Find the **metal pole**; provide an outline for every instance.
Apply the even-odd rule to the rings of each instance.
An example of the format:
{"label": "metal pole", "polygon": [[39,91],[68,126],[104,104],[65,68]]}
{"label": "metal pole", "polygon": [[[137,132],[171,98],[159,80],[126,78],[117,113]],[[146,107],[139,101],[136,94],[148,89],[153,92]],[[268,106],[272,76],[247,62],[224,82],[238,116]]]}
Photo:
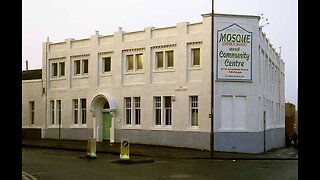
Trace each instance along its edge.
{"label": "metal pole", "polygon": [[214,131],[213,133],[214,125],[214,118],[213,114],[214,104],[214,70],[213,72],[214,68],[214,0],[212,0],[212,9],[211,16],[212,14],[211,21],[212,19],[211,24],[211,125],[210,142],[210,156],[213,157],[214,145]]}

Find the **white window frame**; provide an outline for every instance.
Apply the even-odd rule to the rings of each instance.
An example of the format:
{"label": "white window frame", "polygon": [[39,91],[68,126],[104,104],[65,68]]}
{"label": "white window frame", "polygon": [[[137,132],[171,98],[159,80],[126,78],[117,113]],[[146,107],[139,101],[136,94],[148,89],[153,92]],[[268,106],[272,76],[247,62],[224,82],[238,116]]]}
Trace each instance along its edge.
{"label": "white window frame", "polygon": [[[79,127],[82,128],[86,128],[87,126],[87,99],[85,98],[79,98],[77,99],[72,99],[72,123],[71,128],[75,128]],[[82,100],[85,100],[86,104],[86,106],[84,109],[82,106]],[[85,118],[86,123],[83,123],[83,118]],[[74,121],[77,120],[77,123]],[[77,119],[75,119],[76,117],[77,115]],[[76,106],[77,103],[77,108]]]}
{"label": "white window frame", "polygon": [[[87,76],[89,73],[89,59],[87,58],[85,59],[74,59],[73,62],[73,76]],[[84,62],[87,61],[87,72],[83,72],[85,71],[85,67]],[[76,62],[77,61],[79,61],[79,73],[77,73],[78,66]]]}
{"label": "white window frame", "polygon": [[35,122],[35,101],[29,101],[29,126],[34,126]]}
{"label": "white window frame", "polygon": [[[124,128],[141,128],[141,97],[124,97]],[[137,115],[139,119],[139,123],[137,123]],[[127,114],[129,113],[130,115],[129,119],[128,119]],[[137,114],[137,110],[139,111],[139,115]],[[129,124],[128,121],[129,120]]]}
{"label": "white window frame", "polygon": [[[170,71],[174,71],[175,67],[175,50],[173,49],[168,49],[166,50],[162,50],[154,51],[154,72]],[[158,67],[158,58],[157,54],[159,53],[162,53],[162,67]],[[173,62],[172,61],[173,65],[172,66],[168,66],[169,62],[168,55],[169,52],[172,52]]]}
{"label": "white window frame", "polygon": [[[201,48],[199,47],[195,47],[191,48],[191,67],[201,67]],[[199,50],[199,64],[194,64],[195,60],[195,51],[198,50]]]}
{"label": "white window frame", "polygon": [[[189,96],[189,101],[190,117],[190,127],[193,128],[198,128],[199,126],[199,96],[195,95],[191,96]],[[196,125],[191,124],[193,123],[193,118],[192,114],[193,110],[196,110],[197,114],[197,120]]]}
{"label": "white window frame", "polygon": [[[125,61],[126,61],[125,65],[126,65],[125,69],[126,74],[135,73],[143,73],[144,71],[144,53],[140,52],[136,52],[138,53],[126,54],[125,55]],[[142,68],[138,68],[138,64],[139,62],[138,57],[141,56],[142,56]],[[132,57],[133,64],[132,65],[132,69],[129,69],[129,63],[130,65],[129,57]]]}
{"label": "white window frame", "polygon": [[59,124],[59,120],[61,124],[62,113],[61,115],[61,104],[62,106],[61,100],[50,100],[50,104],[49,109],[50,107],[49,112],[50,110],[49,116],[50,116],[49,120],[50,120],[49,124],[49,128],[57,128]]}
{"label": "white window frame", "polygon": [[[172,122],[173,112],[173,105],[172,96],[153,96],[153,116],[154,128],[157,129],[166,129],[164,130],[171,129],[172,131],[172,126],[173,120]],[[165,98],[170,98],[171,103],[171,107],[165,107]],[[167,124],[166,119],[167,116],[166,115],[167,111],[165,110],[169,110],[170,114],[170,124]],[[160,124],[157,124],[157,115],[156,111],[159,110],[160,110]]]}

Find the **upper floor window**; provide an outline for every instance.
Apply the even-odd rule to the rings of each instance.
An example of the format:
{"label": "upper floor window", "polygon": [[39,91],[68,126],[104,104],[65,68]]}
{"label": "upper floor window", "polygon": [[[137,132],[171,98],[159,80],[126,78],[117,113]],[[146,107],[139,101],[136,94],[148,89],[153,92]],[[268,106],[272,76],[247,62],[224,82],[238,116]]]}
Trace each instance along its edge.
{"label": "upper floor window", "polygon": [[88,74],[88,59],[83,59],[85,60],[75,60],[74,63],[74,75],[83,75]]}
{"label": "upper floor window", "polygon": [[103,72],[110,72],[111,70],[111,57],[106,57],[102,58]]}
{"label": "upper floor window", "polygon": [[143,54],[134,54],[136,55],[130,54],[132,55],[127,55],[126,58],[126,69],[129,73],[130,72],[141,70],[143,69]]}
{"label": "upper floor window", "polygon": [[192,66],[200,66],[200,48],[193,48],[195,49],[191,49],[191,54],[192,60],[191,58],[192,64]]}
{"label": "upper floor window", "polygon": [[51,72],[52,70],[51,77],[53,78],[57,77],[61,77],[65,75],[65,62],[54,62],[56,63],[52,63],[51,66]]}
{"label": "upper floor window", "polygon": [[155,61],[156,61],[155,63],[156,67],[154,68],[159,69],[173,68],[174,66],[174,51],[172,50],[168,51],[166,51],[162,52],[164,51],[155,52]]}

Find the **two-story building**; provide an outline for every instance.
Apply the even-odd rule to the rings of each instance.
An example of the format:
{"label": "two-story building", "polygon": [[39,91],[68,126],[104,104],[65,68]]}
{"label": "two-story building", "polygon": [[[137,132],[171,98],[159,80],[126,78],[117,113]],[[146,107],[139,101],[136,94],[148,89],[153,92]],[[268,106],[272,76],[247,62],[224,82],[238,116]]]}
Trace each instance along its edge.
{"label": "two-story building", "polygon": [[[67,39],[63,42],[44,42],[42,53],[42,78],[37,80],[22,80],[23,95],[22,104],[23,129],[41,128],[41,138],[58,139],[86,140],[93,137],[98,141],[120,142],[122,138],[127,138],[132,143],[185,147],[210,150],[211,121],[209,116],[211,112],[211,96],[214,96],[213,117],[214,151],[223,151],[257,153],[284,146],[285,127],[284,122],[284,63],[259,26],[260,16],[215,14],[214,23],[214,47],[212,52],[211,38],[212,30],[211,14],[202,14],[203,21],[196,23],[183,22],[171,27],[158,28],[150,27],[134,32],[126,32],[121,29],[111,35],[100,35],[99,32],[85,39]],[[213,82],[211,78],[212,69],[214,74]]]}

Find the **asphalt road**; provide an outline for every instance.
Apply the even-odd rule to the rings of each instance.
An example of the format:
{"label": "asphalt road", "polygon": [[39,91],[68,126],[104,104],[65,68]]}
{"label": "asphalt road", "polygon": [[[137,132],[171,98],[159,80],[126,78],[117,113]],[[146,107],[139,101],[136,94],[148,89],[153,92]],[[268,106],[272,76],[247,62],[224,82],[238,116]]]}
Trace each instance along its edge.
{"label": "asphalt road", "polygon": [[294,180],[298,179],[298,160],[225,160],[203,159],[179,159],[157,158],[151,158],[154,161],[142,161],[151,159],[150,157],[130,156],[130,159],[138,163],[125,164],[121,163],[117,163],[119,156],[110,154],[102,153],[97,154],[97,159],[89,159],[85,158],[86,152],[35,148],[24,148],[22,150],[22,168],[23,174],[28,175],[28,179],[51,180],[65,179],[70,180],[88,180],[93,179],[95,180],[118,179],[190,179],[243,180],[258,180],[275,180],[279,179],[284,180]]}

